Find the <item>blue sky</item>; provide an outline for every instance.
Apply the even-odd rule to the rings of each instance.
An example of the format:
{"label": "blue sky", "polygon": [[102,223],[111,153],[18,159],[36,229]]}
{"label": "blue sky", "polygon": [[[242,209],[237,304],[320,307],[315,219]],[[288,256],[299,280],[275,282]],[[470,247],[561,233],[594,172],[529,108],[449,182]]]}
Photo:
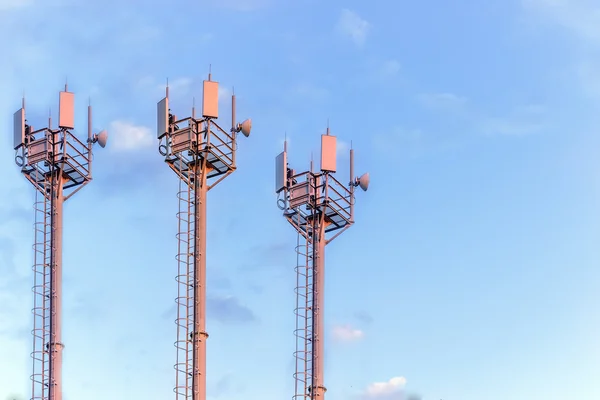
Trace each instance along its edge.
{"label": "blue sky", "polygon": [[[235,85],[239,118],[253,117],[253,135],[240,141],[237,172],[210,192],[208,230],[209,297],[208,392],[210,399],[278,399],[292,397],[292,377],[295,235],[276,206],[273,166],[287,132],[292,167],[307,168],[311,153],[318,154],[319,138],[328,123],[344,149],[351,140],[356,151],[356,172],[370,171],[372,180],[368,193],[358,193],[355,226],[327,247],[327,346],[325,382],[329,400],[406,399],[413,395],[425,400],[600,399],[596,373],[600,364],[600,317],[595,307],[600,300],[600,162],[596,155],[600,142],[600,8],[593,0],[478,0],[401,2],[234,0],[195,2],[40,0],[0,0],[0,110],[0,172],[0,399],[29,396],[33,190],[12,162],[12,115],[26,91],[29,121],[41,128],[65,81],[76,94],[78,131],[84,133],[87,98],[93,99],[95,129],[110,129],[109,145],[95,152],[94,182],[66,203],[64,242],[64,399],[163,399],[172,397],[175,329],[171,313],[175,295],[177,178],[160,159],[154,134],[156,102],[162,99],[166,77],[170,79],[172,107],[177,115],[187,115],[210,65],[223,90],[222,125],[229,126],[227,94]],[[340,178],[347,179],[346,152],[339,156]]]}

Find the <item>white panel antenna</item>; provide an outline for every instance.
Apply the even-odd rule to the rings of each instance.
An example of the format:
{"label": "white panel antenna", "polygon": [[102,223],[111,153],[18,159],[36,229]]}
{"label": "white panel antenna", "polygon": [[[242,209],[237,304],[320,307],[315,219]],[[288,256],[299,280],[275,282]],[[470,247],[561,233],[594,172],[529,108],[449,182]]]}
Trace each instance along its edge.
{"label": "white panel antenna", "polygon": [[328,172],[336,172],[336,137],[331,135],[321,135],[321,170]]}
{"label": "white panel antenna", "polygon": [[157,138],[160,139],[168,132],[169,120],[169,112],[168,97],[164,97],[157,105]]}
{"label": "white panel antenna", "polygon": [[282,191],[286,187],[287,181],[287,153],[285,150],[276,157],[276,173],[275,192],[278,193]]}
{"label": "white panel antenna", "polygon": [[59,95],[59,127],[63,129],[74,129],[74,93],[63,91]]}
{"label": "white panel antenna", "polygon": [[14,115],[14,148],[15,150],[24,144],[25,140],[25,112],[24,108],[20,108]]}
{"label": "white panel antenna", "polygon": [[203,83],[203,116],[211,118],[218,118],[218,82],[205,80]]}

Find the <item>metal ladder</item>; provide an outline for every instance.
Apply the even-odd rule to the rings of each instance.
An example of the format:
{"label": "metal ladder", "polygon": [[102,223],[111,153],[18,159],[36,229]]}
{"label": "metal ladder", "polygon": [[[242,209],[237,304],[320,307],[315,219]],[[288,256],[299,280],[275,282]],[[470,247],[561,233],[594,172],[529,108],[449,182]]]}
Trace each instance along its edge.
{"label": "metal ladder", "polygon": [[[295,269],[297,275],[296,294],[296,306],[295,310],[296,320],[296,327],[295,331],[296,341],[296,350],[294,354],[295,359],[296,369],[294,374],[295,384],[294,400],[308,400],[312,398],[309,388],[312,386],[313,338],[313,248],[312,235],[303,236],[299,232],[296,250],[297,256],[297,265]],[[309,226],[306,230],[310,230]]]}
{"label": "metal ladder", "polygon": [[176,321],[177,331],[177,340],[175,344],[177,354],[175,367],[176,373],[176,384],[174,390],[177,400],[187,400],[192,398],[193,344],[190,336],[193,331],[193,297],[194,293],[193,260],[195,238],[194,237],[194,200],[195,194],[186,181],[180,178],[178,195],[179,209],[177,214],[178,226],[177,240],[178,244],[178,252],[176,257],[178,265],[178,272],[176,279],[178,286],[178,295],[176,299],[177,317]]}
{"label": "metal ladder", "polygon": [[[33,266],[34,278],[34,284],[32,290],[34,294],[34,304],[32,309],[34,324],[32,332],[33,338],[33,349],[31,355],[33,362],[33,372],[31,376],[32,384],[31,400],[47,400],[49,396],[49,361],[50,355],[47,347],[50,342],[50,302],[51,234],[51,204],[48,193],[47,197],[37,189],[34,207],[35,218],[34,227],[34,262]],[[36,183],[50,191],[50,182],[46,181],[41,174],[39,179]]]}

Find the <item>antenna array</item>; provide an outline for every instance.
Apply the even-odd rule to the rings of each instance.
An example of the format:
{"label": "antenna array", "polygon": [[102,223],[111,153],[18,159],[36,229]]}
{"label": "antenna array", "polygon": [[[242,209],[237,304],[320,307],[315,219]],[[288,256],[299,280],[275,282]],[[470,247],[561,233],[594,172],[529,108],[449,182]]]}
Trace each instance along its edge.
{"label": "antenna array", "polygon": [[14,115],[14,136],[15,162],[21,168],[21,172],[32,184],[36,190],[34,234],[34,274],[33,339],[32,400],[62,400],[62,355],[64,346],[62,342],[62,253],[63,203],[89,183],[92,179],[92,145],[97,142],[103,148],[107,143],[107,134],[105,130],[96,135],[92,133],[92,108],[88,105],[88,138],[85,144],[72,133],[74,126],[74,94],[68,91],[65,84],[65,90],[59,93],[59,120],[57,129],[53,129],[50,116],[47,128],[35,130],[26,119],[24,98],[22,106]]}
{"label": "antenna array", "polygon": [[[195,99],[190,117],[179,119],[169,109],[169,89],[167,84],[166,95],[157,105],[157,136],[160,152],[166,163],[179,179],[178,202],[177,265],[176,330],[175,397],[179,400],[206,400],[206,230],[207,192],[236,170],[237,133],[250,136],[252,121],[248,119],[240,123],[236,121],[236,98],[232,95],[231,129],[225,130],[218,125],[219,108],[218,83],[211,80],[211,73],[203,83],[202,117],[196,118]],[[14,138],[15,162],[36,190],[35,210],[33,340],[32,400],[62,400],[62,275],[62,242],[63,204],[92,180],[92,147],[96,143],[105,148],[108,138],[106,131],[92,133],[92,108],[88,105],[88,137],[85,143],[74,135],[74,96],[66,87],[59,95],[58,129],[52,128],[52,117],[48,117],[48,127],[36,130],[26,120],[24,98],[22,106],[14,115]],[[298,173],[289,167],[287,159],[287,139],[283,151],[276,158],[276,192],[279,196],[278,204],[285,218],[297,231],[296,340],[295,400],[323,400],[326,390],[323,379],[324,339],[325,247],[354,223],[355,186],[368,190],[369,173],[354,178],[354,150],[350,149],[350,180],[346,185],[336,179],[336,137],[331,135],[327,126],[327,133],[321,136],[320,170],[315,172],[311,161],[309,170]]]}
{"label": "antenna array", "polygon": [[160,154],[165,157],[165,161],[179,178],[179,210],[177,214],[178,222],[178,252],[177,256],[178,270],[176,278],[178,284],[176,324],[177,328],[176,353],[176,379],[174,391],[178,400],[188,399],[201,400],[206,399],[206,341],[208,337],[206,330],[206,210],[207,192],[236,170],[237,132],[249,137],[251,129],[251,119],[236,124],[235,109],[235,95],[232,96],[232,126],[228,132],[217,124],[218,112],[218,83],[213,81],[209,77],[203,84],[202,118],[196,118],[194,106],[191,117],[179,119],[169,110],[169,94],[167,86],[166,96],[158,104],[157,133]]}
{"label": "antenna array", "polygon": [[326,389],[324,382],[324,310],[325,246],[337,237],[354,223],[354,188],[358,186],[367,191],[369,182],[369,173],[365,174],[359,178],[354,178],[354,150],[350,149],[350,181],[346,186],[335,178],[336,166],[336,137],[331,135],[327,127],[327,134],[321,136],[321,160],[320,171],[314,172],[312,160],[310,170],[299,173],[289,167],[287,159],[287,142],[284,143],[284,151],[276,157],[276,182],[275,191],[279,196],[278,205],[287,221],[296,229],[298,234],[296,271],[297,275],[295,313],[296,317],[295,383],[294,400],[324,400]]}

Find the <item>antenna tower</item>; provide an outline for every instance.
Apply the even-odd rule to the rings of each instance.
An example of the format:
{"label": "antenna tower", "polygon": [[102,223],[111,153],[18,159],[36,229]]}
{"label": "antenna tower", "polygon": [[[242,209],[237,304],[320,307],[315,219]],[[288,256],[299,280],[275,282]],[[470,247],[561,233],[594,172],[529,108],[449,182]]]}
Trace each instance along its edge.
{"label": "antenna tower", "polygon": [[62,355],[64,346],[61,333],[62,317],[62,249],[63,203],[92,180],[92,145],[96,143],[105,148],[107,138],[106,130],[96,134],[92,134],[91,106],[88,107],[88,135],[87,142],[83,142],[73,134],[74,124],[74,94],[67,91],[67,85],[59,96],[59,120],[57,129],[53,129],[50,117],[48,127],[36,130],[26,121],[25,102],[23,98],[22,106],[14,115],[14,137],[15,161],[22,173],[36,188],[34,236],[34,271],[33,342],[32,358],[33,362],[32,385],[31,400],[62,400]]}
{"label": "antenna tower", "polygon": [[179,119],[169,110],[169,92],[167,86],[166,95],[158,104],[157,133],[160,154],[165,157],[165,161],[179,178],[179,209],[177,214],[178,222],[178,250],[177,254],[178,272],[176,278],[178,285],[176,325],[177,329],[176,352],[176,378],[174,391],[178,400],[206,400],[206,392],[206,323],[206,210],[207,192],[236,170],[237,133],[241,132],[247,138],[251,130],[251,119],[236,124],[235,107],[235,95],[232,95],[232,126],[228,133],[216,123],[218,116],[218,83],[211,80],[211,73],[203,83],[202,118],[196,118],[194,106],[191,117]]}
{"label": "antenna tower", "polygon": [[366,191],[369,183],[369,174],[367,173],[358,178],[354,178],[354,151],[350,149],[350,180],[347,187],[335,178],[336,166],[336,137],[331,135],[327,127],[327,133],[321,136],[321,160],[320,171],[314,172],[312,160],[310,170],[298,173],[287,165],[287,140],[284,144],[284,151],[276,157],[276,192],[278,196],[278,205],[286,219],[298,231],[297,254],[297,265],[296,306],[295,310],[296,320],[295,383],[294,400],[324,400],[326,390],[324,383],[324,290],[325,246],[337,237],[354,223],[354,204],[355,198],[354,187],[359,186]]}

